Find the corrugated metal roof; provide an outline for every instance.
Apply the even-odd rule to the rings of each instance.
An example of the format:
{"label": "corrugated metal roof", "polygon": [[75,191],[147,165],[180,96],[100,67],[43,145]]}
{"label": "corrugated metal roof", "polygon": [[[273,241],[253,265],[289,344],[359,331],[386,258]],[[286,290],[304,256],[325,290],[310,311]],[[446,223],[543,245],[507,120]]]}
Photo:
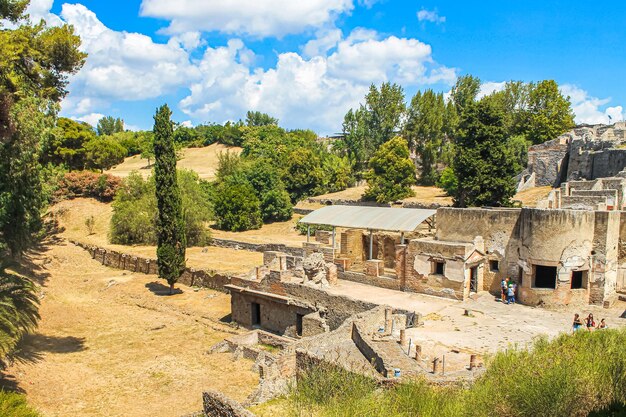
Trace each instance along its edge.
{"label": "corrugated metal roof", "polygon": [[376,230],[399,232],[413,232],[423,222],[428,218],[436,214],[436,210],[418,209],[355,206],[331,205],[314,211],[302,218],[299,223],[334,226],[339,227]]}

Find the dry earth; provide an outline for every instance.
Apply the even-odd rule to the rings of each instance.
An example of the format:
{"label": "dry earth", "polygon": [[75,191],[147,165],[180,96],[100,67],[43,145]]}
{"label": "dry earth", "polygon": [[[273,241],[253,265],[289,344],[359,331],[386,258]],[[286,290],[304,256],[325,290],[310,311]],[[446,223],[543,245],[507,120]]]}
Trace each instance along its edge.
{"label": "dry earth", "polygon": [[179,285],[183,293],[172,296],[163,296],[164,285],[155,277],[110,269],[92,260],[86,251],[65,242],[58,242],[30,255],[30,270],[42,284],[41,321],[37,332],[25,340],[19,360],[5,371],[11,377],[7,383],[24,391],[30,402],[46,416],[177,416],[201,409],[201,391],[209,388],[221,391],[235,399],[242,400],[251,393],[258,382],[258,376],[251,371],[251,361],[232,362],[229,354],[207,355],[207,350],[234,330],[219,321],[230,313],[229,296],[209,290],[197,290]]}
{"label": "dry earth", "polygon": [[[107,237],[112,211],[111,205],[97,201],[93,199],[81,198],[62,202],[52,207],[50,211],[64,228],[63,237],[69,238],[127,253],[144,256],[156,257],[156,246],[126,246],[110,244]],[[222,272],[235,273],[247,272],[256,266],[262,264],[262,253],[213,247],[209,246],[205,248],[193,247],[187,249],[187,259],[189,264],[199,268],[211,269]],[[85,222],[92,215],[96,224],[91,235],[88,230]]]}
{"label": "dry earth", "polygon": [[[178,160],[178,168],[194,170],[202,179],[211,180],[215,178],[215,172],[218,165],[218,158],[220,153],[229,151],[237,154],[241,153],[242,149],[238,147],[230,147],[220,144],[213,144],[209,146],[200,148],[185,148],[181,150],[181,159]],[[123,163],[105,172],[107,173],[122,177],[126,177],[133,171],[138,171],[145,177],[151,174],[152,167],[148,165],[148,160],[137,155],[126,159]]]}

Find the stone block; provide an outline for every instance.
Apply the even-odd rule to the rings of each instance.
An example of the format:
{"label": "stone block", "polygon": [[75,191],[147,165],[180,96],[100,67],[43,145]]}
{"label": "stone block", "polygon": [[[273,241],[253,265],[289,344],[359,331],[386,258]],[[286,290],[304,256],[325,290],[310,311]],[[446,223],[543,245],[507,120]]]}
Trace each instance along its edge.
{"label": "stone block", "polygon": [[365,261],[364,266],[365,264],[365,274],[369,276],[377,277],[381,276],[384,272],[384,261],[375,259],[373,260],[369,260]]}
{"label": "stone block", "polygon": [[352,263],[351,259],[347,258],[335,258],[334,262],[337,267],[338,267],[340,271],[347,271],[351,268]]}
{"label": "stone block", "polygon": [[330,244],[332,240],[332,232],[328,231],[318,230],[315,233],[315,241],[323,244]]}

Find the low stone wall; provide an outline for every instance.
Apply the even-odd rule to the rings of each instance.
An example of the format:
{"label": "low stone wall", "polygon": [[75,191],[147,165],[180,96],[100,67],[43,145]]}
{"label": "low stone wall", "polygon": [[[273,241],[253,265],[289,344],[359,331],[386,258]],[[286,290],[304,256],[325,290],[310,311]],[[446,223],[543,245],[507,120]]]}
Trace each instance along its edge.
{"label": "low stone wall", "polygon": [[216,391],[208,391],[203,393],[203,406],[204,412],[207,417],[253,417],[256,415],[245,409],[242,405],[235,401]]}
{"label": "low stone wall", "polygon": [[[392,207],[392,203],[378,203],[374,201],[367,201],[348,199],[339,199],[315,197],[310,197],[307,202],[314,203],[318,203],[326,205],[341,205],[354,206],[377,207]],[[399,206],[403,208],[428,209],[436,209],[440,207],[444,207],[446,206],[436,203],[432,203],[428,204],[415,201],[401,202],[403,203]]]}
{"label": "low stone wall", "polygon": [[270,251],[287,253],[293,256],[302,257],[303,255],[303,249],[298,247],[292,247],[281,244],[258,244],[218,238],[211,238],[211,246],[221,247],[226,248],[259,252],[265,252]]}
{"label": "low stone wall", "polygon": [[351,271],[339,271],[338,274],[339,278],[345,280],[378,287],[401,291],[403,290],[400,280],[396,278],[392,278],[381,276],[373,276],[362,273]]}

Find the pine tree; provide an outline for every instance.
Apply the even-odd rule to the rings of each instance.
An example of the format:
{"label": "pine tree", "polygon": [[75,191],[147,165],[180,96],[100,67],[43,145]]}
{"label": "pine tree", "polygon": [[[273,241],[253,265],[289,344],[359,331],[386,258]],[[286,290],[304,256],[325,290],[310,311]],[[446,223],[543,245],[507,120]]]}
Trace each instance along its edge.
{"label": "pine tree", "polygon": [[154,173],[156,185],[156,195],[158,211],[157,232],[157,260],[159,276],[167,280],[170,287],[170,294],[173,294],[175,284],[185,268],[185,255],[186,241],[182,201],[177,181],[176,164],[176,156],[173,139],[173,124],[170,119],[172,113],[166,104],[158,109],[155,116],[154,135],[154,144],[155,164]]}

